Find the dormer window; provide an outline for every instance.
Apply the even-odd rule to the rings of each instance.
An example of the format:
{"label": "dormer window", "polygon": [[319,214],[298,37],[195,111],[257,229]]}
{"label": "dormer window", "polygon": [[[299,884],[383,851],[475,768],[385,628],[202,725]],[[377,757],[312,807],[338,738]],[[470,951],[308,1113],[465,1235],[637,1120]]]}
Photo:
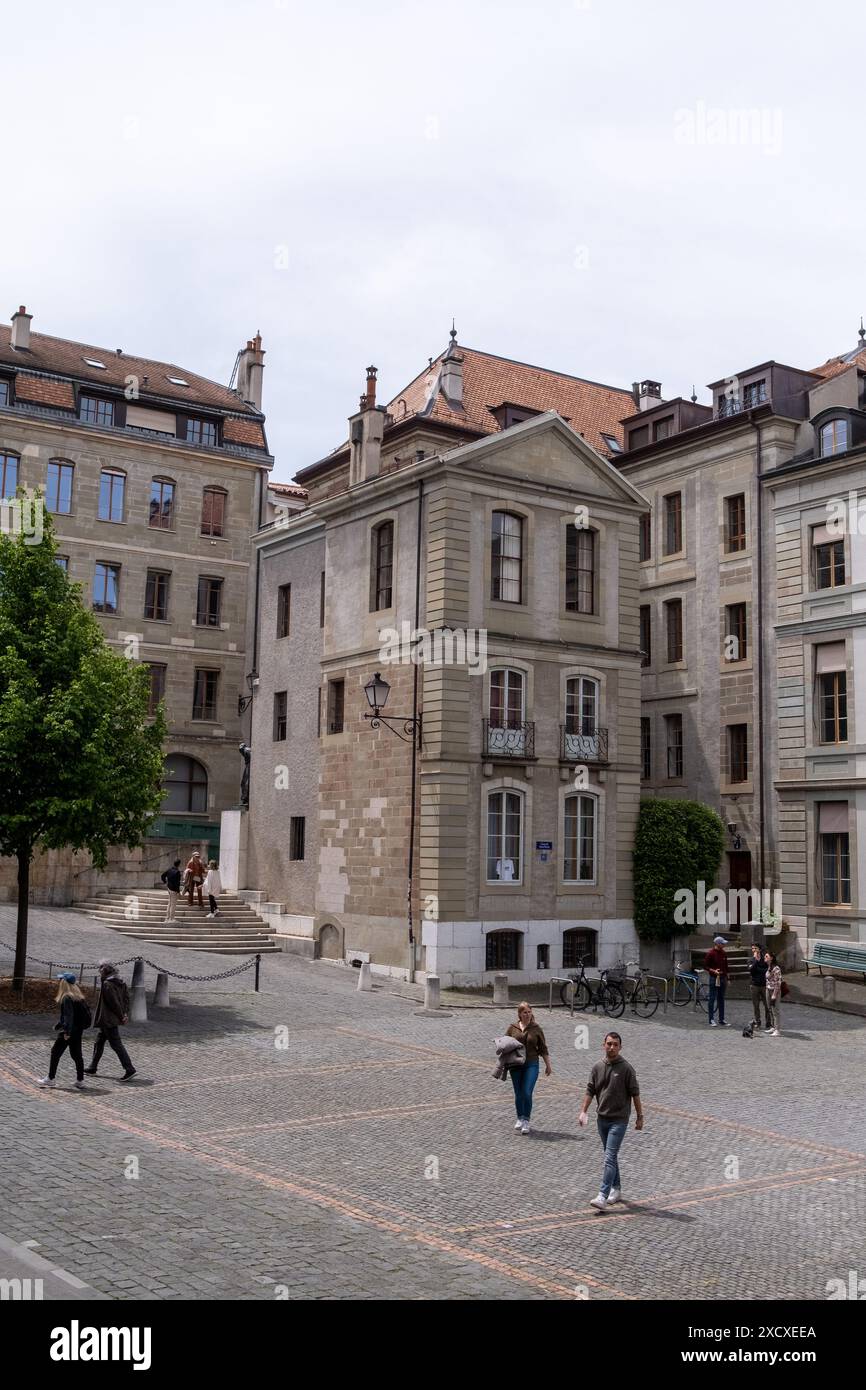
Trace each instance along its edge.
{"label": "dormer window", "polygon": [[217,447],[217,427],[215,423],[209,420],[192,418],[188,418],[186,422],[186,438],[187,442],[210,447]]}
{"label": "dormer window", "polygon": [[745,409],[750,409],[766,402],[767,398],[766,380],[765,378],[749,384],[743,388],[743,405]]}
{"label": "dormer window", "polygon": [[9,406],[11,398],[11,384],[8,380],[0,379],[0,406]]}
{"label": "dormer window", "polygon": [[496,419],[500,429],[505,430],[534,417],[541,413],[537,409],[522,406],[509,402],[504,402],[496,407],[488,407]]}
{"label": "dormer window", "polygon": [[820,454],[825,457],[846,451],[848,447],[848,420],[840,417],[829,421],[820,428]]}
{"label": "dormer window", "polygon": [[114,402],[86,395],[81,395],[79,402],[79,417],[83,422],[103,426],[113,426],[115,422],[114,415]]}

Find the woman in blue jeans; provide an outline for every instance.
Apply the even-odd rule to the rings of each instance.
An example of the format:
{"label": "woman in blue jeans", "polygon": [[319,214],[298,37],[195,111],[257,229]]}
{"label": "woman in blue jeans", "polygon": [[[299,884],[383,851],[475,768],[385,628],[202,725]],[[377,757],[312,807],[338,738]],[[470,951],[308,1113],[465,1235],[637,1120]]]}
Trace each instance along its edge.
{"label": "woman in blue jeans", "polygon": [[524,1001],[518,1007],[518,1021],[507,1029],[507,1035],[515,1038],[524,1045],[526,1052],[525,1066],[511,1068],[511,1076],[514,1088],[517,1119],[514,1128],[524,1135],[530,1134],[530,1122],[533,1092],[539,1073],[539,1060],[544,1059],[546,1077],[552,1074],[548,1050],[543,1031],[536,1022],[530,1005]]}

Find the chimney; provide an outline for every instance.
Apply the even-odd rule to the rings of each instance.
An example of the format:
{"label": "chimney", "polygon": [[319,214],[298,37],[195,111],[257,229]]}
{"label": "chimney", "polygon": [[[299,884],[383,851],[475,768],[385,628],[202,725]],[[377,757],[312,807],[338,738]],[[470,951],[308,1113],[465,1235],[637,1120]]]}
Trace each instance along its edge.
{"label": "chimney", "polygon": [[30,350],[30,327],[32,315],[27,314],[26,308],[22,305],[12,317],[11,322],[11,346],[18,350]]}
{"label": "chimney", "polygon": [[264,352],[261,347],[261,334],[257,332],[256,337],[248,341],[239,354],[236,389],[244,401],[261,412],[262,406],[262,385]]}
{"label": "chimney", "polygon": [[439,383],[448,404],[451,408],[462,410],[463,406],[463,367],[464,359],[458,349],[456,341],[456,331],[453,326],[450,334],[451,342],[443,360]]}
{"label": "chimney", "polygon": [[350,487],[378,475],[381,461],[381,448],[384,431],[385,409],[376,405],[376,384],[377,368],[367,367],[366,390],[360,397],[358,412],[349,419],[350,459]]}
{"label": "chimney", "polygon": [[644,411],[652,409],[656,406],[662,404],[661,383],[648,379],[638,383],[633,383],[633,395],[638,411]]}

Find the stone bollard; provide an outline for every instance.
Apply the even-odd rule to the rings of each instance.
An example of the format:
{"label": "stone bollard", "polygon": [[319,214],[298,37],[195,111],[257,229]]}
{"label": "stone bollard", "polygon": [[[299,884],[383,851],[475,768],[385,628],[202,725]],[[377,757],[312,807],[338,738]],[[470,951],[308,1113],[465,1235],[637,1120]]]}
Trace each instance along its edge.
{"label": "stone bollard", "polygon": [[144,984],[139,984],[134,986],[131,992],[131,1003],[130,1022],[146,1022],[148,1017],[147,1012],[146,990]]}
{"label": "stone bollard", "polygon": [[510,1002],[509,998],[508,979],[507,975],[503,974],[494,974],[493,993],[493,1004],[507,1006]]}
{"label": "stone bollard", "polygon": [[428,973],[425,977],[424,992],[424,1003],[422,1008],[414,1011],[416,1016],[422,1017],[449,1018],[453,1016],[450,1011],[441,1008],[441,982],[439,976]]}
{"label": "stone bollard", "polygon": [[822,995],[823,1003],[828,1006],[832,1006],[836,1004],[836,977],[822,976]]}
{"label": "stone bollard", "polygon": [[137,957],[134,962],[130,989],[133,989],[144,984],[144,975],[145,963],[143,957]]}
{"label": "stone bollard", "polygon": [[169,1007],[170,1003],[169,994],[168,973],[160,971],[157,976],[157,980],[153,1003],[154,1007]]}
{"label": "stone bollard", "polygon": [[357,988],[358,991],[367,992],[372,991],[371,967],[369,962],[362,962],[360,966]]}

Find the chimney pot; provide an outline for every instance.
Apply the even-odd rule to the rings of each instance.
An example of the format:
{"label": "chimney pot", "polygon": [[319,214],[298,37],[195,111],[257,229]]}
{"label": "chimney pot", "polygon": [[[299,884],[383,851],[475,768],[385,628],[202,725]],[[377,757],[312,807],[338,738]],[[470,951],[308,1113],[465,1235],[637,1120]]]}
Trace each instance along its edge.
{"label": "chimney pot", "polygon": [[376,404],[376,390],[377,368],[374,366],[369,366],[366,370],[366,395],[362,399],[365,403],[361,408],[374,409]]}
{"label": "chimney pot", "polygon": [[30,350],[30,327],[32,316],[27,313],[26,308],[22,305],[12,317],[10,344],[14,349],[23,350]]}

